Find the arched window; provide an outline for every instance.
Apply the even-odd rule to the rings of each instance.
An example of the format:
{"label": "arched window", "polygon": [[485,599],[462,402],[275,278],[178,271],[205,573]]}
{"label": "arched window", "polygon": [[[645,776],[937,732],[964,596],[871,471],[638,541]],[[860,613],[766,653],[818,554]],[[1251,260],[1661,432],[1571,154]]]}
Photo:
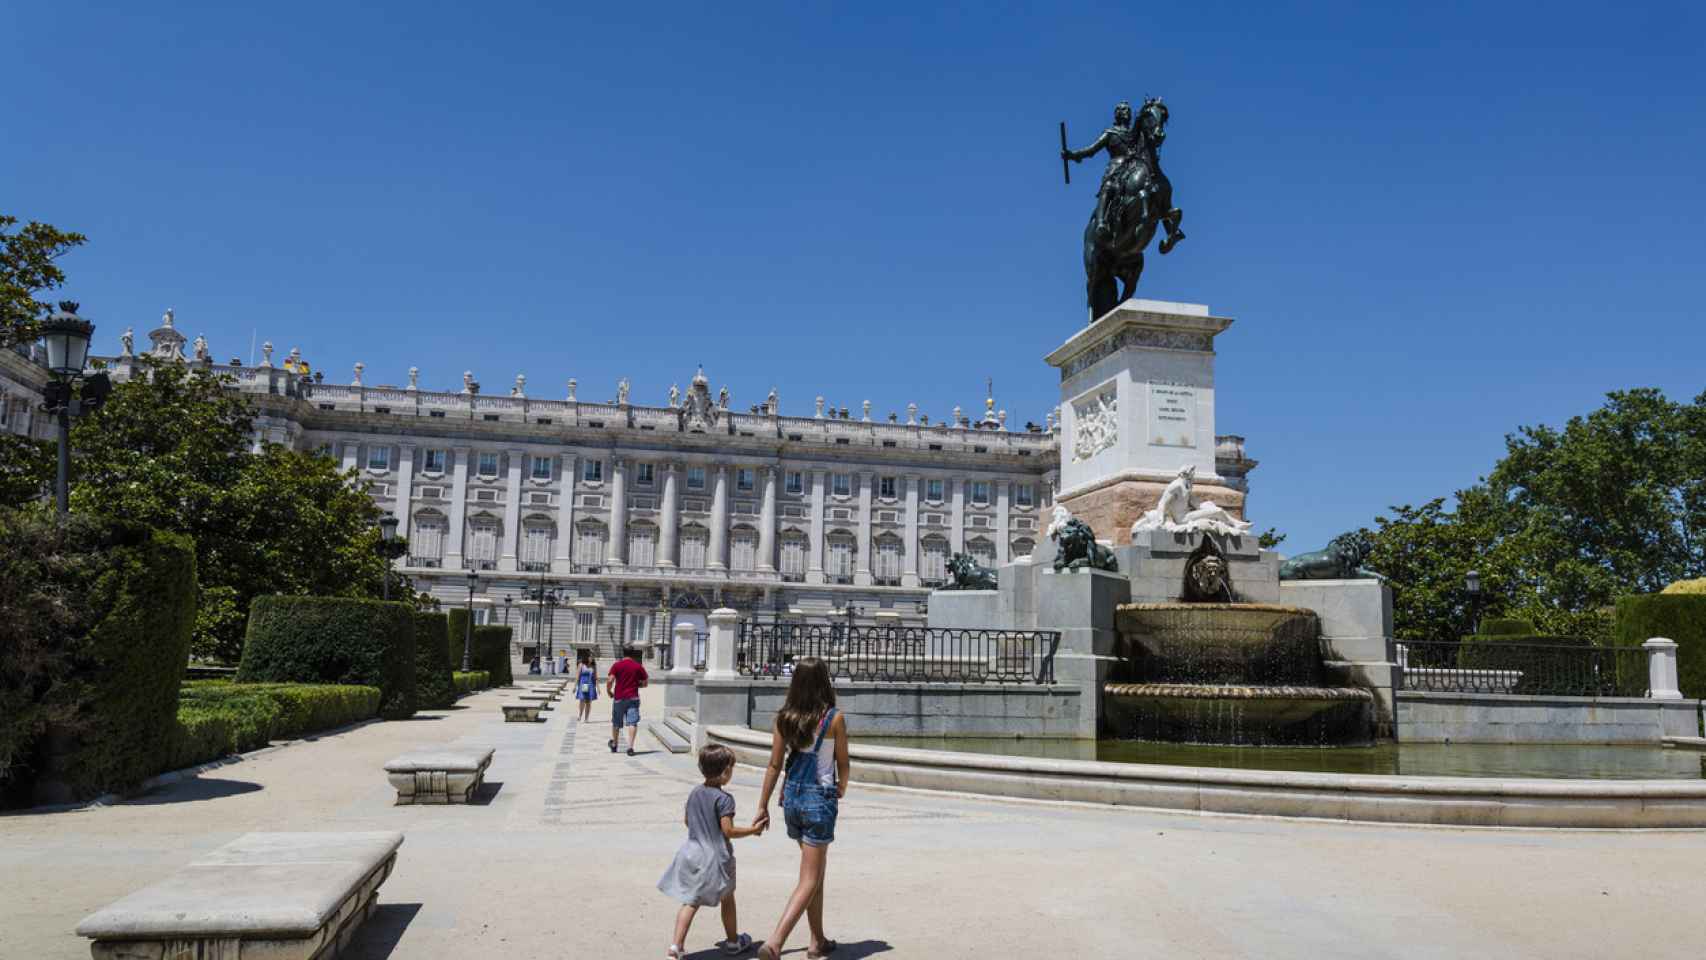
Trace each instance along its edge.
{"label": "arched window", "polygon": [[899,537],[892,534],[882,534],[874,542],[874,574],[876,585],[900,586],[903,554],[903,544]]}
{"label": "arched window", "polygon": [[758,535],[756,530],[749,526],[737,526],[730,533],[730,569],[738,571],[751,571],[757,569]]}
{"label": "arched window", "polygon": [[680,567],[687,569],[705,569],[708,549],[708,529],[695,523],[682,527],[680,537]]}
{"label": "arched window", "polygon": [[1010,547],[1010,556],[1014,558],[1029,556],[1033,553],[1035,546],[1034,541],[1028,538],[1020,538],[1012,541]]}
{"label": "arched window", "polygon": [[441,565],[448,524],[444,515],[435,510],[424,510],[415,514],[409,546],[410,550],[409,566],[436,567]]}
{"label": "arched window", "polygon": [[595,565],[602,564],[606,557],[607,534],[605,525],[596,521],[585,521],[576,527],[575,562],[581,565]]}
{"label": "arched window", "polygon": [[804,582],[809,548],[809,541],[806,535],[796,530],[788,530],[783,533],[780,543],[780,572],[784,581],[791,582]]}
{"label": "arched window", "polygon": [[971,539],[967,543],[967,552],[980,566],[991,567],[996,566],[996,550],[993,542],[981,537]]}
{"label": "arched window", "polygon": [[495,569],[501,538],[501,528],[497,518],[482,514],[470,518],[468,524],[468,546],[466,556],[471,568],[479,570]]}
{"label": "arched window", "polygon": [[658,538],[658,529],[652,523],[636,522],[630,526],[628,533],[628,565],[639,567],[655,565],[655,550]]}
{"label": "arched window", "polygon": [[519,555],[522,570],[531,571],[545,571],[549,569],[551,548],[551,544],[555,537],[555,526],[548,518],[540,516],[531,516],[524,519]]}
{"label": "arched window", "polygon": [[945,538],[938,536],[928,536],[921,542],[921,579],[926,586],[936,586],[948,582],[947,562],[949,557],[949,544]]}
{"label": "arched window", "polygon": [[827,536],[827,556],[826,571],[831,583],[852,583],[856,550],[856,541],[852,534],[838,529]]}

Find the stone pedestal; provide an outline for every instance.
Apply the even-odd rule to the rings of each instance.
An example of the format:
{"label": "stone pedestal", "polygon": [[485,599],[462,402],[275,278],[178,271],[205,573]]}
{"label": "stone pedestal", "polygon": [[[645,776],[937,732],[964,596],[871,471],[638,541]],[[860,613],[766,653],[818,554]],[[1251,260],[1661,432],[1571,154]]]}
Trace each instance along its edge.
{"label": "stone pedestal", "polygon": [[1158,501],[1161,492],[1183,466],[1196,466],[1195,494],[1200,499],[1213,501],[1242,519],[1245,495],[1217,474],[1214,405],[1214,340],[1233,320],[1209,315],[1207,306],[1135,299],[1126,301],[1057,348],[1045,360],[1060,371],[1062,431],[1061,488],[1055,499],[1093,528],[1099,539],[1117,544],[1128,543],[1130,526]]}

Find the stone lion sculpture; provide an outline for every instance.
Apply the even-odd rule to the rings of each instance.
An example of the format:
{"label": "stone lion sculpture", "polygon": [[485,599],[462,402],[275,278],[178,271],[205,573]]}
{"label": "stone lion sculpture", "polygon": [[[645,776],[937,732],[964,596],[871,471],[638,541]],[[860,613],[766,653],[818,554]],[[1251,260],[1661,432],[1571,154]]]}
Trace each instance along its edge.
{"label": "stone lion sculpture", "polygon": [[1118,572],[1118,562],[1111,550],[1096,540],[1092,528],[1085,522],[1071,515],[1065,507],[1056,504],[1047,535],[1059,544],[1054,563],[1054,570],[1086,568]]}
{"label": "stone lion sculpture", "polygon": [[1279,568],[1279,580],[1342,579],[1368,578],[1385,579],[1382,575],[1361,566],[1369,551],[1369,545],[1356,535],[1348,533],[1334,538],[1325,549],[1298,554],[1284,561]]}
{"label": "stone lion sculpture", "polygon": [[1198,500],[1191,494],[1196,466],[1187,466],[1180,469],[1177,475],[1165,488],[1156,507],[1147,512],[1134,523],[1131,532],[1134,539],[1138,533],[1156,530],[1179,533],[1210,532],[1230,536],[1242,536],[1250,531],[1252,523],[1239,519],[1212,501]]}
{"label": "stone lion sculpture", "polygon": [[969,554],[957,553],[950,558],[947,565],[951,578],[951,583],[943,588],[949,590],[996,590],[998,586],[996,573],[993,569],[981,565]]}

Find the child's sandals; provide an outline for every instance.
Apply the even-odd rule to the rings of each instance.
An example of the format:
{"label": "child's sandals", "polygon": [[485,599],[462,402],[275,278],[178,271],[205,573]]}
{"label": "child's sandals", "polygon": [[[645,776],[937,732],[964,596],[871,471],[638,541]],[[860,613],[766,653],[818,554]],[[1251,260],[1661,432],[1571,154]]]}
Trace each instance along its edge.
{"label": "child's sandals", "polygon": [[717,944],[718,948],[727,956],[738,956],[750,949],[753,943],[752,938],[747,933],[740,933],[736,939],[722,941]]}

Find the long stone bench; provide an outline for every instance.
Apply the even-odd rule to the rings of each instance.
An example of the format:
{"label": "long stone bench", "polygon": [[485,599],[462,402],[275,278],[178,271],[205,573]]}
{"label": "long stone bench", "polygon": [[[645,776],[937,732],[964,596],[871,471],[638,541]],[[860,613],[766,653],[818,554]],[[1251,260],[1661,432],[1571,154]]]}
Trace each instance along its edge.
{"label": "long stone bench", "polygon": [[541,707],[533,704],[506,704],[502,706],[505,722],[540,722],[544,719],[540,717]]}
{"label": "long stone bench", "polygon": [[468,804],[483,782],[483,776],[493,757],[494,749],[490,747],[464,747],[444,746],[412,751],[394,758],[385,764],[384,768],[391,783],[397,790],[396,804]]}
{"label": "long stone bench", "polygon": [[94,941],[90,949],[95,960],[255,960],[329,960],[337,955],[376,906],[378,888],[391,873],[404,835],[394,832],[314,833],[249,833],[197,859],[170,876],[102,908],[81,921],[75,932]]}

